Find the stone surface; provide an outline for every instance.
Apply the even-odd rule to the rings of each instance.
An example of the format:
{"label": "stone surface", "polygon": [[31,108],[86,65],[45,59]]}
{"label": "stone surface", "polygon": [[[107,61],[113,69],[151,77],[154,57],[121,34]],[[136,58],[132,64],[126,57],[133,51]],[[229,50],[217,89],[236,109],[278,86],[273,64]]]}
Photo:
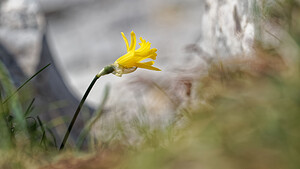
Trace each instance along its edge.
{"label": "stone surface", "polygon": [[[38,113],[44,123],[62,117],[71,118],[79,103],[78,99],[73,96],[66,86],[59,72],[56,68],[56,62],[53,61],[52,53],[49,49],[46,35],[45,34],[45,24],[44,19],[35,0],[9,0],[0,2],[0,59],[2,63],[4,63],[13,80],[14,84],[18,87],[22,85],[29,77],[49,63],[52,64],[40,74],[29,82],[21,91],[25,99],[21,102],[25,104],[35,98],[34,106],[35,108],[33,113]],[[74,131],[72,132],[70,142],[74,138],[76,138],[83,127],[86,120],[89,116],[89,110],[92,111],[89,107],[84,106],[82,111],[85,118],[78,118],[74,127]],[[62,123],[55,124],[52,130],[56,136],[58,143],[60,143],[66,128],[63,120]]]}
{"label": "stone surface", "polygon": [[0,41],[16,58],[16,60],[20,66],[27,75],[31,75],[35,73],[35,69],[39,61],[39,58],[41,46],[42,36],[44,32],[44,18],[40,11],[37,1],[31,0],[4,0],[0,2]]}
{"label": "stone surface", "polygon": [[201,49],[207,54],[212,57],[218,57],[223,58],[235,56],[240,55],[249,55],[252,50],[254,39],[254,26],[252,14],[252,10],[253,0],[246,0],[242,1],[236,0],[222,0],[208,1],[205,2],[205,11],[202,17],[202,22],[201,33],[198,44]]}

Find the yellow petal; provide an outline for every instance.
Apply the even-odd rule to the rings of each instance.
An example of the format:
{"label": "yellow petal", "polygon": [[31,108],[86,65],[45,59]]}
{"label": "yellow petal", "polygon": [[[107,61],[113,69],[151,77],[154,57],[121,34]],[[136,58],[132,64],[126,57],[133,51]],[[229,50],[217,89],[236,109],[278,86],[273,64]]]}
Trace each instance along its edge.
{"label": "yellow petal", "polygon": [[134,50],[135,50],[136,44],[136,36],[134,32],[132,30],[131,35],[131,43],[129,49],[129,51]]}
{"label": "yellow petal", "polygon": [[[150,65],[148,64],[153,64],[148,62],[147,62],[145,63],[136,63],[136,67],[147,69],[151,70],[160,71],[161,71],[161,70],[157,68]],[[152,60],[153,63],[154,65],[154,63]]]}
{"label": "yellow petal", "polygon": [[151,66],[152,65],[156,62],[153,61],[150,61],[146,62],[142,62],[142,64],[149,65]]}
{"label": "yellow petal", "polygon": [[127,52],[128,50],[129,52],[129,46],[128,41],[126,37],[122,31],[121,33],[123,38],[126,45]]}

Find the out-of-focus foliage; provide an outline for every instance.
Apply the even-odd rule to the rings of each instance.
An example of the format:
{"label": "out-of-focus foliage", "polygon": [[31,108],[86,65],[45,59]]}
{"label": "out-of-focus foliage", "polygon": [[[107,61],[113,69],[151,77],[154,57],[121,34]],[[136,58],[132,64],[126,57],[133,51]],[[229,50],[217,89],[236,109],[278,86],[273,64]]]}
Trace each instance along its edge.
{"label": "out-of-focus foliage", "polygon": [[211,68],[208,75],[202,79],[197,87],[197,97],[188,108],[188,113],[185,117],[189,122],[187,126],[180,131],[180,138],[166,147],[161,147],[154,151],[143,151],[132,157],[128,168],[210,168],[221,168],[225,169],[244,168],[298,168],[300,165],[299,161],[300,155],[300,125],[299,121],[300,115],[300,86],[299,71],[291,72],[289,68],[283,62],[280,57],[263,52],[261,56],[251,61],[231,61],[227,63],[219,63]]}
{"label": "out-of-focus foliage", "polygon": [[25,85],[34,77],[48,66],[44,67],[36,74],[31,77],[18,88],[14,85],[11,79],[11,76],[1,61],[0,63],[0,154],[1,158],[0,163],[0,168],[24,168],[35,167],[37,161],[42,161],[45,159],[37,160],[32,160],[35,158],[39,158],[46,154],[46,151],[55,147],[55,139],[53,134],[49,128],[40,120],[39,115],[35,115],[33,112],[34,108],[34,99],[26,102],[28,96],[23,93],[28,94],[29,88],[27,88],[27,91],[20,94],[19,91]]}

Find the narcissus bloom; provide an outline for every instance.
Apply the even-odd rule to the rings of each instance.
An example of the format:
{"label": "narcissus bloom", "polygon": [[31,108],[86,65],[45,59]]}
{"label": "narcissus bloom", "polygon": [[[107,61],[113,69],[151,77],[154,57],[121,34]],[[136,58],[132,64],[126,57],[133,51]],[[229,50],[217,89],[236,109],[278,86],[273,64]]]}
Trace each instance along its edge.
{"label": "narcissus bloom", "polygon": [[130,47],[128,41],[123,32],[121,32],[123,38],[125,42],[127,49],[127,53],[116,60],[113,65],[115,69],[114,74],[118,76],[122,76],[122,74],[130,73],[134,71],[138,68],[142,68],[152,70],[159,71],[161,70],[157,68],[152,66],[154,63],[154,61],[142,62],[140,61],[142,61],[149,58],[155,60],[156,60],[157,53],[156,55],[157,48],[150,49],[151,45],[152,44],[141,38],[140,37],[141,43],[139,43],[140,47],[139,49],[135,50],[136,46],[136,36],[134,32],[132,30],[131,35],[131,42]]}

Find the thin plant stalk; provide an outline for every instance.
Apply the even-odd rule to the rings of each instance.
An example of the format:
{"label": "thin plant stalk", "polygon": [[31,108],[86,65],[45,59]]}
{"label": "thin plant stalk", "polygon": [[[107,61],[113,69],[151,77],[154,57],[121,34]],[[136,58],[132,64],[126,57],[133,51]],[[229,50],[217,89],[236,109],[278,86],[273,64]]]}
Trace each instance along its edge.
{"label": "thin plant stalk", "polygon": [[96,82],[101,76],[112,73],[115,69],[114,66],[110,65],[102,69],[94,78],[90,84],[84,95],[81,100],[74,114],[72,119],[64,136],[63,140],[59,149],[59,150],[63,150],[70,134],[77,118],[82,107],[84,103],[92,88]]}
{"label": "thin plant stalk", "polygon": [[50,63],[48,64],[42,68],[28,79],[20,86],[16,89],[18,90],[16,90],[3,101],[3,105],[5,103],[12,97],[21,89],[29,82],[35,77],[48,67],[52,64]]}
{"label": "thin plant stalk", "polygon": [[109,88],[110,87],[106,86],[103,99],[102,102],[95,115],[88,123],[84,128],[80,134],[78,138],[77,144],[77,148],[80,149],[84,141],[84,140],[90,131],[91,129],[94,125],[100,118],[102,114],[103,110],[103,108],[108,98],[109,92]]}

